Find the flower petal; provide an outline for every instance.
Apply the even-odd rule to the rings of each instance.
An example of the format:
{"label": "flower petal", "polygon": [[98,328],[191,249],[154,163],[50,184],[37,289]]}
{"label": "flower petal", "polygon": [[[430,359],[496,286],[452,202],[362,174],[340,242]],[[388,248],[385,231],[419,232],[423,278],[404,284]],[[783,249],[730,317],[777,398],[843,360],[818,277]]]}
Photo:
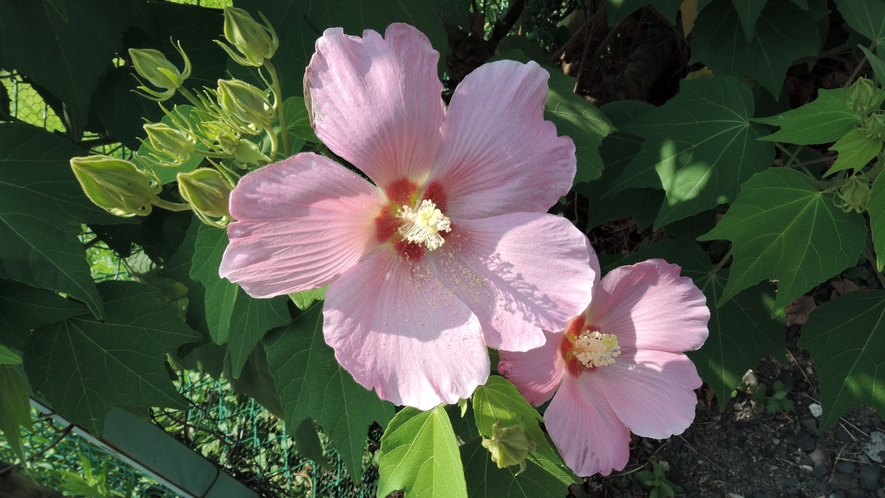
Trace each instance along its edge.
{"label": "flower petal", "polygon": [[379,397],[399,405],[409,405],[425,411],[441,403],[456,403],[459,399],[469,397],[475,388],[486,381],[490,370],[489,359],[478,321],[468,308],[432,276],[426,262],[410,262],[397,256],[394,251],[382,249],[372,254],[327,289],[324,313],[324,334],[326,342],[333,348],[340,364],[351,373],[356,381],[368,389],[375,389]]}
{"label": "flower petal", "polygon": [[304,153],[245,175],[231,194],[230,209],[235,222],[228,226],[229,244],[223,256],[219,271],[220,275],[240,284],[249,295],[259,298],[269,297],[321,287],[330,283],[377,247],[374,219],[387,202],[377,188],[347,169],[322,156]]}
{"label": "flower petal", "polygon": [[663,439],[682,432],[693,422],[697,400],[694,390],[701,386],[702,382],[692,361],[683,354],[643,350],[622,354],[615,363],[583,374],[596,390],[603,395],[619,418],[628,428],[639,436]]}
{"label": "flower petal", "polygon": [[526,352],[519,352],[499,351],[500,360],[496,369],[515,385],[524,398],[534,406],[538,406],[549,400],[555,393],[562,379],[564,362],[560,353],[560,345],[564,336],[560,333],[545,332],[546,341],[544,345]]}
{"label": "flower petal", "polygon": [[547,98],[547,72],[534,62],[524,64],[514,61],[498,61],[478,67],[464,79],[455,90],[442,126],[443,146],[430,180],[438,180],[449,195],[447,214],[451,217],[475,219],[519,211],[532,212],[545,212],[571,188],[576,171],[575,147],[569,136],[558,137],[554,123],[544,120],[544,104]]}
{"label": "flower petal", "polygon": [[707,326],[710,316],[705,297],[689,277],[679,277],[680,267],[657,258],[629,266],[621,267],[607,273],[595,290],[590,310],[590,322],[598,326],[603,333],[617,335],[621,347],[658,350],[679,353],[700,348],[709,334]]}
{"label": "flower petal", "polygon": [[437,76],[438,53],[433,50],[427,37],[413,27],[405,24],[391,24],[383,37],[373,30],[365,30],[362,38],[343,34],[342,28],[330,28],[317,40],[316,51],[306,71],[305,89],[314,128],[319,138],[334,152],[359,168],[382,188],[393,181],[405,177],[413,181],[423,180],[436,158],[440,142],[439,128],[444,118],[444,105],[441,97],[442,85]]}
{"label": "flower petal", "polygon": [[590,301],[594,275],[588,262],[591,249],[585,236],[564,218],[538,213],[513,213],[479,220],[452,220],[452,232],[447,235],[445,245],[436,251],[428,252],[428,258],[435,275],[479,317],[488,345],[493,348],[514,351],[525,351],[542,345],[545,340],[541,330],[562,330],[569,320],[584,310]]}
{"label": "flower petal", "polygon": [[544,414],[545,426],[551,438],[559,450],[566,464],[579,476],[589,476],[598,472],[606,476],[613,470],[622,470],[629,461],[629,451],[630,435],[628,430],[594,388],[581,377],[576,379],[570,375],[564,375],[562,384]]}

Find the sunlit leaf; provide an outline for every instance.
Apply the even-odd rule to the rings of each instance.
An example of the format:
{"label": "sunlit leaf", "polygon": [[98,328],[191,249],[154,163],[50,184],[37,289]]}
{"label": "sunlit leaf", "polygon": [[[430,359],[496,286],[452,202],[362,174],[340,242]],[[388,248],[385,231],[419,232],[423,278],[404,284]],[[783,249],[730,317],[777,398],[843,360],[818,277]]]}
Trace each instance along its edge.
{"label": "sunlit leaf", "polygon": [[86,428],[97,437],[101,435],[106,414],[114,407],[142,407],[163,406],[183,408],[187,405],[173,385],[165,368],[166,353],[184,343],[201,340],[201,336],[186,325],[167,307],[159,291],[140,283],[108,281],[98,285],[106,310],[105,319],[100,321],[89,315],[81,315],[39,328],[32,335],[25,348],[24,364],[33,388],[44,396],[61,415]]}
{"label": "sunlit leaf", "polygon": [[840,171],[850,170],[853,172],[857,171],[866,166],[871,160],[877,156],[883,147],[883,141],[878,138],[868,136],[864,130],[857,128],[850,131],[833,145],[830,149],[838,152],[838,157],[826,174],[828,176]]}
{"label": "sunlit leaf", "polygon": [[815,363],[820,380],[821,400],[823,411],[819,430],[823,431],[830,427],[852,408],[864,404],[875,408],[881,417],[885,417],[885,343],[885,292],[877,289],[846,294],[823,304],[811,313],[800,338],[799,346],[808,349]]}
{"label": "sunlit leaf", "polygon": [[788,0],[768,0],[755,24],[755,35],[751,42],[747,42],[740,15],[730,0],[716,0],[699,13],[692,34],[692,54],[690,63],[700,62],[706,64],[717,76],[750,77],[757,81],[774,95],[780,95],[787,71],[794,61],[803,57],[817,54],[822,39],[816,27],[818,19],[828,14],[824,0],[812,0],[807,11]]}
{"label": "sunlit leaf", "polygon": [[314,302],[324,300],[327,287],[324,287],[319,289],[315,289],[289,294],[289,297],[296,306],[301,310],[305,310],[312,306]]}
{"label": "sunlit leaf", "polygon": [[467,497],[466,483],[457,441],[447,414],[442,406],[423,412],[413,408],[406,408],[395,415],[382,437],[379,461],[378,496],[385,496],[396,490],[403,490],[406,497],[441,497],[450,498]]}
{"label": "sunlit leaf", "polygon": [[719,204],[733,201],[740,185],[755,173],[770,167],[774,157],[774,147],[756,139],[767,134],[763,126],[750,124],[749,119],[753,114],[753,100],[749,89],[735,79],[727,77],[718,77],[711,79],[683,80],[680,85],[680,93],[661,107],[654,109],[619,127],[620,131],[644,138],[641,150],[610,187],[609,193],[640,187],[664,188],[666,196],[655,223],[656,229],[669,223],[704,211]]}
{"label": "sunlit leaf", "polygon": [[845,213],[835,205],[832,194],[821,193],[810,177],[791,169],[776,168],[757,174],[744,184],[736,200],[721,221],[713,230],[698,239],[703,240],[728,239],[733,242],[733,262],[728,282],[722,296],[716,305],[720,306],[740,292],[766,278],[778,280],[778,289],[775,311],[779,312],[814,286],[856,263],[863,247],[867,231],[863,216],[856,213]]}
{"label": "sunlit leaf", "polygon": [[361,469],[361,462],[369,426],[375,421],[384,426],[393,416],[393,405],[382,401],[374,394],[356,383],[352,378],[336,361],[333,350],[324,343],[322,331],[322,305],[315,305],[302,313],[288,326],[271,331],[265,339],[265,347],[269,366],[282,402],[287,430],[294,431],[305,418],[310,417],[320,425],[333,441],[351,477],[358,482]]}
{"label": "sunlit leaf", "polygon": [[709,326],[710,335],[701,349],[688,353],[703,380],[712,388],[717,397],[720,410],[724,410],[734,389],[738,386],[747,370],[755,368],[764,357],[782,358],[787,348],[783,322],[770,317],[775,295],[772,286],[767,283],[761,283],[744,290],[720,307],[715,305],[720,299],[728,279],[729,269],[721,269],[714,272],[714,267],[705,251],[695,242],[684,239],[666,239],[643,248],[622,261],[618,265],[635,263],[653,258],[660,258],[682,267],[682,275],[691,277],[696,285],[704,292],[711,315]]}
{"label": "sunlit leaf", "polygon": [[850,108],[846,105],[847,89],[841,88],[832,90],[822,89],[818,90],[818,98],[798,108],[777,115],[764,118],[753,118],[753,122],[781,127],[777,132],[759,139],[763,140],[805,145],[833,142],[842,138],[845,134],[859,126],[861,122],[861,113]]}
{"label": "sunlit leaf", "polygon": [[550,473],[531,459],[527,461],[526,470],[516,475],[519,467],[508,467],[500,470],[491,459],[489,451],[482,445],[482,438],[475,438],[460,447],[468,493],[471,498],[508,498],[513,497],[536,498],[562,498],[568,494],[567,484]]}
{"label": "sunlit leaf", "polygon": [[13,365],[21,363],[21,358],[16,354],[11,351],[4,346],[0,345],[0,365]]}

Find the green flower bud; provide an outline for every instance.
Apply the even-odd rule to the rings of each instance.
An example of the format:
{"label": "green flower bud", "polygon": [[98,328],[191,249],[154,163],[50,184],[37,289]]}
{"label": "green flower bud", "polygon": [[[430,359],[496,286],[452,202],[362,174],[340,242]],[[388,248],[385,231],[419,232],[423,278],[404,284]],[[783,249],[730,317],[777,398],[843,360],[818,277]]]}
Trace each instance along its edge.
{"label": "green flower bud", "polygon": [[87,157],[75,157],[70,160],[71,167],[85,193],[93,203],[118,217],[147,216],[152,210],[151,201],[161,192],[162,186],[154,182],[143,172],[130,162],[103,156],[89,156]]}
{"label": "green flower bud", "polygon": [[861,213],[865,210],[870,197],[871,191],[869,186],[869,182],[864,175],[856,175],[849,178],[842,186],[837,193],[837,197],[841,202],[837,201],[837,205],[846,213],[853,211]]}
{"label": "green flower bud", "polygon": [[162,101],[169,99],[191,74],[191,64],[179,43],[177,48],[184,61],[185,67],[184,72],[180,72],[177,67],[168,60],[162,52],[152,49],[129,49],[130,58],[135,69],[139,76],[163,91],[158,92],[142,84],[138,89],[142,91],[144,96],[153,100]]}
{"label": "green flower bud", "polygon": [[257,130],[261,130],[269,128],[274,117],[275,112],[264,92],[252,85],[239,80],[218,80],[217,100],[224,113],[238,121],[243,122]]}
{"label": "green flower bud", "polygon": [[270,59],[279,47],[279,40],[272,26],[264,15],[260,14],[264,23],[264,27],[256,22],[249,13],[242,9],[231,7],[224,7],[224,35],[228,42],[239,51],[241,55],[236,54],[231,47],[220,42],[216,41],[229,55],[236,62],[242,65],[259,67],[264,64],[264,59]]}
{"label": "green flower bud", "polygon": [[523,425],[519,424],[503,428],[496,421],[493,426],[491,439],[483,439],[482,445],[490,451],[492,460],[497,464],[498,468],[503,468],[519,464],[520,468],[517,475],[526,469],[526,459],[529,453],[535,450],[536,444],[525,436]]}
{"label": "green flower bud", "polygon": [[864,77],[859,77],[851,86],[847,94],[846,102],[846,106],[856,111],[865,112],[881,104],[881,99],[876,103],[877,92],[880,92],[872,80]]}
{"label": "green flower bud", "polygon": [[865,135],[869,138],[885,140],[885,116],[879,112],[876,112],[866,117],[862,123],[862,129]]}
{"label": "green flower bud", "polygon": [[224,226],[230,218],[229,207],[229,198],[232,187],[218,170],[210,168],[201,168],[188,173],[178,173],[177,178],[180,195],[190,204],[193,211],[206,223],[215,226]]}
{"label": "green flower bud", "polygon": [[195,144],[188,134],[176,129],[172,128],[164,123],[155,123],[153,124],[145,124],[143,127],[147,135],[152,152],[163,160],[158,163],[164,166],[176,167],[181,165],[188,161],[195,150]]}

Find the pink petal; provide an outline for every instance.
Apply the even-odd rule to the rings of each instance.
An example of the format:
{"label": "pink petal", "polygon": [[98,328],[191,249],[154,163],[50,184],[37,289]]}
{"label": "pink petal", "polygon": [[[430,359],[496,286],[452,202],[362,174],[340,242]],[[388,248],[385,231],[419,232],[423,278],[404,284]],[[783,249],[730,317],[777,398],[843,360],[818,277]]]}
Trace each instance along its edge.
{"label": "pink petal", "polygon": [[560,353],[560,345],[564,336],[560,333],[545,332],[546,341],[544,345],[526,352],[517,352],[499,351],[498,371],[514,384],[526,400],[534,406],[539,406],[551,398],[557,390],[563,375],[564,362]]}
{"label": "pink petal", "polygon": [[689,277],[679,277],[680,267],[658,259],[653,259],[630,266],[618,268],[606,274],[594,292],[589,321],[598,326],[603,333],[617,335],[620,346],[679,353],[700,348],[708,336],[707,326],[710,316],[705,297]]}
{"label": "pink petal", "polygon": [[426,410],[442,403],[455,403],[460,399],[469,397],[475,388],[486,382],[490,368],[489,359],[478,321],[471,311],[433,277],[426,262],[411,263],[400,258],[394,251],[383,249],[372,254],[329,287],[326,295],[323,330],[326,342],[334,348],[337,360],[364,387],[376,390],[379,396],[398,405],[406,405]]}
{"label": "pink petal", "polygon": [[448,216],[475,219],[519,211],[544,212],[571,188],[576,171],[575,147],[569,136],[558,137],[554,124],[544,120],[548,73],[534,62],[524,64],[514,61],[498,61],[478,67],[464,79],[455,90],[442,127],[443,146],[430,180],[438,180],[448,194]]}
{"label": "pink petal", "polygon": [[613,470],[621,470],[628,464],[630,435],[628,430],[607,404],[599,392],[581,378],[575,378],[570,375],[564,375],[562,384],[544,414],[545,425],[548,432],[567,465],[579,476],[588,476],[598,473],[607,475]]}
{"label": "pink petal", "polygon": [[439,128],[444,118],[444,105],[441,97],[442,85],[437,76],[438,53],[432,49],[429,41],[421,32],[406,24],[391,24],[383,37],[373,30],[365,30],[362,38],[344,34],[341,28],[328,28],[316,44],[316,51],[306,71],[305,92],[317,136],[334,152],[359,168],[381,187],[404,177],[414,181],[423,180],[436,158],[440,141]]}
{"label": "pink petal", "polygon": [[703,384],[694,365],[684,354],[642,350],[620,355],[613,364],[582,374],[595,390],[603,395],[620,420],[633,432],[639,436],[663,439],[682,432],[693,422],[697,400],[694,390]]}
{"label": "pink petal", "polygon": [[225,251],[219,271],[220,275],[240,284],[250,296],[263,298],[322,287],[330,283],[377,247],[374,219],[386,203],[383,195],[372,185],[349,170],[322,156],[305,153],[265,167],[243,177],[231,194],[230,207],[232,216],[238,220],[228,226],[229,245]]}
{"label": "pink petal", "polygon": [[538,213],[514,213],[478,220],[452,220],[452,232],[447,235],[445,246],[427,254],[435,275],[478,316],[488,345],[493,348],[514,351],[525,351],[542,345],[545,341],[542,330],[562,330],[570,319],[583,311],[590,301],[594,275],[588,263],[590,251],[586,237],[564,218]]}

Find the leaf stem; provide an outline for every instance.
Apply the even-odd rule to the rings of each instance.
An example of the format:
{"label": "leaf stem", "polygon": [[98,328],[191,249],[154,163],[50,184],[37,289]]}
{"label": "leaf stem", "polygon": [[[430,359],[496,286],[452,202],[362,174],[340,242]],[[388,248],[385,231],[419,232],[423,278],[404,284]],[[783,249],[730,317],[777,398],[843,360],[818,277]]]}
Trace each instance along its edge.
{"label": "leaf stem", "polygon": [[878,268],[876,256],[873,253],[868,244],[865,243],[863,253],[874,269],[876,276],[884,290],[885,288],[885,276],[879,271],[875,269]]}
{"label": "leaf stem", "polygon": [[728,252],[726,254],[720,261],[713,269],[711,272],[713,274],[717,273],[725,264],[727,262],[731,259],[732,255],[732,249],[730,248]]}
{"label": "leaf stem", "polygon": [[[285,157],[291,156],[291,147],[289,141],[285,112],[283,103],[281,86],[279,78],[274,66],[269,59],[264,59],[264,64],[271,76],[272,82],[272,90],[274,94],[274,107],[279,119]],[[275,154],[273,159],[276,160]]]}
{"label": "leaf stem", "polygon": [[186,203],[176,203],[164,200],[158,197],[154,197],[151,201],[151,204],[158,207],[171,211],[178,212],[184,211],[191,210],[191,206]]}
{"label": "leaf stem", "polygon": [[177,90],[184,96],[198,109],[206,111],[206,109],[202,102],[193,95],[188,89],[181,85]]}

